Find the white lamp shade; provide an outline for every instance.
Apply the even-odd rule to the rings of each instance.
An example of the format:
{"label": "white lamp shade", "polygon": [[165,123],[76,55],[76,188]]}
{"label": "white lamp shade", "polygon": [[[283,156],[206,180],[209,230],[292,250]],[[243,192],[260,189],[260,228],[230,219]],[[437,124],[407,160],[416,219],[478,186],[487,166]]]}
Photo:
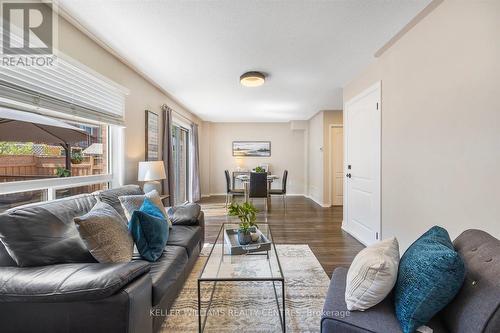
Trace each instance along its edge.
{"label": "white lamp shade", "polygon": [[146,161],[142,162],[139,162],[138,175],[138,181],[151,181],[165,179],[166,175],[163,161]]}

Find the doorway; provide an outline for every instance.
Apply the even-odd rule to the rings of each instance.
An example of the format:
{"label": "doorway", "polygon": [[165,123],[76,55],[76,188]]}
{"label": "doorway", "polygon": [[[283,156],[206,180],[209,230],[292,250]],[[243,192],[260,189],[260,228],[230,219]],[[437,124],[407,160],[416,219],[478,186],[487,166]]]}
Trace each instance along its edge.
{"label": "doorway", "polygon": [[330,201],[332,206],[343,206],[343,191],[344,175],[343,171],[344,161],[344,152],[343,125],[336,125],[330,125],[329,137],[330,141],[330,150],[329,154],[330,158]]}
{"label": "doorway", "polygon": [[344,214],[343,229],[348,232],[364,244],[368,245],[377,242],[381,237],[381,115],[381,83],[379,82],[345,103],[345,149],[344,190]]}

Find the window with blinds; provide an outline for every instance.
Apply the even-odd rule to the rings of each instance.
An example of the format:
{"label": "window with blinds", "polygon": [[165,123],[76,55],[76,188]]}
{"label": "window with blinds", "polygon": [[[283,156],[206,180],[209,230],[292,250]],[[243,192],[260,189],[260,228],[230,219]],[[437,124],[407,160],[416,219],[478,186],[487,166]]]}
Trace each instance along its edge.
{"label": "window with blinds", "polygon": [[[66,56],[62,55],[54,59],[52,66],[12,66],[0,65],[0,128],[0,160],[0,211],[26,203],[48,200],[107,188],[109,184],[121,185],[123,178],[123,131],[120,127],[124,126],[125,100],[128,90],[98,73]],[[47,119],[45,124],[53,127],[41,129],[45,136],[29,135],[22,136],[15,135],[17,126],[29,134],[32,125],[38,128],[43,124],[36,119]],[[59,128],[85,133],[85,139],[65,137],[60,133]],[[33,113],[45,115],[36,117]],[[18,119],[22,113],[24,119]],[[49,134],[59,139],[54,140]]]}
{"label": "window with blinds", "polygon": [[126,89],[76,62],[58,58],[52,66],[0,66],[0,105],[8,106],[30,111],[36,111],[42,113],[46,111],[52,115],[54,111],[70,117],[77,117],[97,122],[123,126],[124,121],[125,98],[128,93]]}

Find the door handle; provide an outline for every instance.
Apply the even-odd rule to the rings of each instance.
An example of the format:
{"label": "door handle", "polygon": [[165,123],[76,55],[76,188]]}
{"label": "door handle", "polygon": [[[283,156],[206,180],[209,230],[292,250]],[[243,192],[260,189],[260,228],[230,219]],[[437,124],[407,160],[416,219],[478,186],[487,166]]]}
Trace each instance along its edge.
{"label": "door handle", "polygon": [[349,173],[347,174],[346,175],[347,178],[351,178],[351,174]]}

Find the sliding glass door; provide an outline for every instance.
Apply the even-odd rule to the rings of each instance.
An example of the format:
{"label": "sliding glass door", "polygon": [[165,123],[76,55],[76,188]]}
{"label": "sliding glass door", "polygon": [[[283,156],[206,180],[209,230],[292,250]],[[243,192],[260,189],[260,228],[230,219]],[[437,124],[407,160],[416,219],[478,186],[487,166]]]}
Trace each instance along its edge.
{"label": "sliding glass door", "polygon": [[174,194],[175,200],[174,204],[178,205],[188,201],[189,195],[189,131],[182,127],[174,124],[172,128],[173,159],[174,169]]}

